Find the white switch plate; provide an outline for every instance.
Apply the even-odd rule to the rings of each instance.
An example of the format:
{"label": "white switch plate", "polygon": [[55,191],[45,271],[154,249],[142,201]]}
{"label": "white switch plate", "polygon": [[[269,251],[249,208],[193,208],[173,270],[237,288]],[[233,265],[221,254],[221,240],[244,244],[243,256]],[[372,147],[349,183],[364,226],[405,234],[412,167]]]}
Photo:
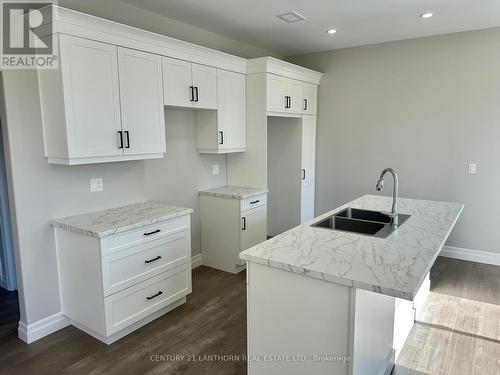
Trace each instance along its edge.
{"label": "white switch plate", "polygon": [[213,165],[212,168],[212,175],[218,175],[219,173],[219,165]]}
{"label": "white switch plate", "polygon": [[471,174],[476,174],[477,170],[477,165],[474,163],[469,163],[468,166],[468,173]]}
{"label": "white switch plate", "polygon": [[92,178],[94,179],[90,179],[90,191],[92,192],[96,192],[103,191],[103,178]]}

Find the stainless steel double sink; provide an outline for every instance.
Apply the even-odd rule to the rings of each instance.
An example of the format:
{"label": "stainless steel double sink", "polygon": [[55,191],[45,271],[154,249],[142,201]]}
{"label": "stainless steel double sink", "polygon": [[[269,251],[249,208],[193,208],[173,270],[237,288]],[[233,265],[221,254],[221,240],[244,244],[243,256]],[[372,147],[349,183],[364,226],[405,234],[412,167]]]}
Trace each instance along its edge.
{"label": "stainless steel double sink", "polygon": [[379,238],[386,238],[400,227],[411,215],[399,214],[398,213],[399,225],[396,229],[392,224],[392,220],[390,216],[380,211],[374,211],[352,208],[347,208],[329,217],[311,225],[313,227],[324,228],[334,230],[350,232]]}

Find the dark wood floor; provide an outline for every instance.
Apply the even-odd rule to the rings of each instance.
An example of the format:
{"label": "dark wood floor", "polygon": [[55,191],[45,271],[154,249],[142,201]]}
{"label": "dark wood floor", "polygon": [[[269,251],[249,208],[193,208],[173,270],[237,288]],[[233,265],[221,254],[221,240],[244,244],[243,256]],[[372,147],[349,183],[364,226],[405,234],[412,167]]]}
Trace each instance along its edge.
{"label": "dark wood floor", "polygon": [[[0,374],[179,374],[246,374],[246,363],[242,360],[216,356],[241,356],[246,353],[246,307],[245,272],[234,275],[201,266],[193,270],[193,293],[189,296],[186,304],[169,313],[109,346],[102,343],[73,327],[68,327],[34,343],[27,345],[17,338],[17,325],[19,319],[16,294],[0,294]],[[185,360],[163,360],[162,355],[184,356]]]}
{"label": "dark wood floor", "polygon": [[[193,271],[193,291],[186,304],[129,335],[109,347],[73,327],[68,327],[28,346],[16,337],[19,318],[16,293],[0,292],[0,374],[208,374],[246,374],[246,363],[236,358],[246,353],[246,308],[245,273],[234,275],[201,266]],[[431,294],[406,343],[394,372],[395,375],[438,375],[500,374],[500,268],[439,257],[431,272]],[[164,356],[177,356],[178,360],[163,360]]]}

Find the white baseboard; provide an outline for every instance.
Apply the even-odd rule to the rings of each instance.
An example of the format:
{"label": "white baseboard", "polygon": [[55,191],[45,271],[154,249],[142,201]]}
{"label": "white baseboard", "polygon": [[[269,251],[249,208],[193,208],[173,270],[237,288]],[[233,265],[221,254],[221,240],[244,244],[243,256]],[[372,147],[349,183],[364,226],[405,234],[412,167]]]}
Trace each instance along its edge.
{"label": "white baseboard", "polygon": [[477,250],[468,249],[448,246],[444,246],[440,253],[440,256],[457,259],[475,262],[493,265],[500,266],[500,253],[495,253]]}
{"label": "white baseboard", "polygon": [[193,256],[191,261],[192,269],[196,268],[202,265],[203,265],[203,258],[201,253],[200,253]]}
{"label": "white baseboard", "polygon": [[[31,324],[27,324],[21,321],[19,322],[18,333],[18,337],[25,342],[29,344],[37,340],[61,329],[71,324],[71,321],[61,312],[60,312]],[[193,269],[202,265],[203,263],[203,258],[201,253],[192,257],[192,267]]]}
{"label": "white baseboard", "polygon": [[31,324],[27,324],[21,321],[19,322],[18,333],[18,337],[25,342],[29,344],[39,339],[70,325],[70,320],[66,316],[61,313],[57,313]]}

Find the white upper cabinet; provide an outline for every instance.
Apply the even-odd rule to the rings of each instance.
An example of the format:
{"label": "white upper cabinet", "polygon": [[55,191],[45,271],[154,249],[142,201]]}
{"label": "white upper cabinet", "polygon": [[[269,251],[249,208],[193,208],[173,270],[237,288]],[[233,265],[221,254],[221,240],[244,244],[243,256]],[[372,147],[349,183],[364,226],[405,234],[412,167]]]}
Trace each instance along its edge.
{"label": "white upper cabinet", "polygon": [[168,106],[187,107],[193,107],[194,95],[192,81],[191,63],[181,60],[164,57],[162,58],[163,64],[163,73],[164,95],[164,104]]}
{"label": "white upper cabinet", "polygon": [[[66,114],[67,158],[105,157],[122,155],[123,151],[119,147],[118,131],[121,131],[120,105],[118,75],[117,47],[107,44],[65,35],[60,35],[60,42],[62,86],[63,93],[59,92],[53,94],[59,97],[63,94],[64,109]],[[50,157],[65,157],[48,151]],[[50,127],[52,123],[44,123],[45,127]]]}
{"label": "white upper cabinet", "polygon": [[303,82],[298,81],[290,79],[287,79],[287,86],[286,84],[287,90],[286,90],[288,101],[288,112],[295,113],[302,113],[302,95],[301,91]]}
{"label": "white upper cabinet", "polygon": [[312,114],[316,114],[317,90],[317,85],[277,75],[273,74],[267,74],[267,112],[273,115],[293,116],[298,117],[301,113]]}
{"label": "white upper cabinet", "polygon": [[245,151],[246,145],[246,82],[245,75],[233,72],[217,69],[216,77],[217,87],[217,97],[218,107],[217,111],[207,110],[197,111],[197,130],[198,150],[202,153],[223,153],[240,152]]}
{"label": "white upper cabinet", "polygon": [[303,82],[302,87],[302,114],[317,114],[317,92],[318,88],[317,85],[312,84]]}
{"label": "white upper cabinet", "polygon": [[217,70],[215,68],[197,64],[192,64],[192,82],[194,93],[194,98],[193,107],[203,109],[218,109],[217,96]]}
{"label": "white upper cabinet", "polygon": [[154,158],[162,157],[165,152],[165,134],[161,66],[160,57],[156,55],[118,47],[111,44],[60,34],[59,38],[60,66],[58,70],[39,70],[38,74],[45,147],[45,153],[49,163],[71,165]]}
{"label": "white upper cabinet", "polygon": [[165,105],[170,106],[203,109],[217,109],[217,77],[216,73],[217,69],[199,64],[195,64],[181,60],[163,57],[164,98]]}
{"label": "white upper cabinet", "polygon": [[285,77],[279,76],[272,74],[267,74],[267,112],[284,112],[287,106],[286,95],[286,88],[287,86]]}
{"label": "white upper cabinet", "polygon": [[218,94],[218,105],[219,103],[218,113],[219,149],[224,150],[243,150],[246,146],[246,123],[245,76],[241,74],[222,70],[217,70]]}
{"label": "white upper cabinet", "polygon": [[161,56],[124,48],[118,48],[119,74],[122,121],[123,150],[125,155],[136,155],[152,153],[166,153],[164,110],[163,103],[162,68]]}

